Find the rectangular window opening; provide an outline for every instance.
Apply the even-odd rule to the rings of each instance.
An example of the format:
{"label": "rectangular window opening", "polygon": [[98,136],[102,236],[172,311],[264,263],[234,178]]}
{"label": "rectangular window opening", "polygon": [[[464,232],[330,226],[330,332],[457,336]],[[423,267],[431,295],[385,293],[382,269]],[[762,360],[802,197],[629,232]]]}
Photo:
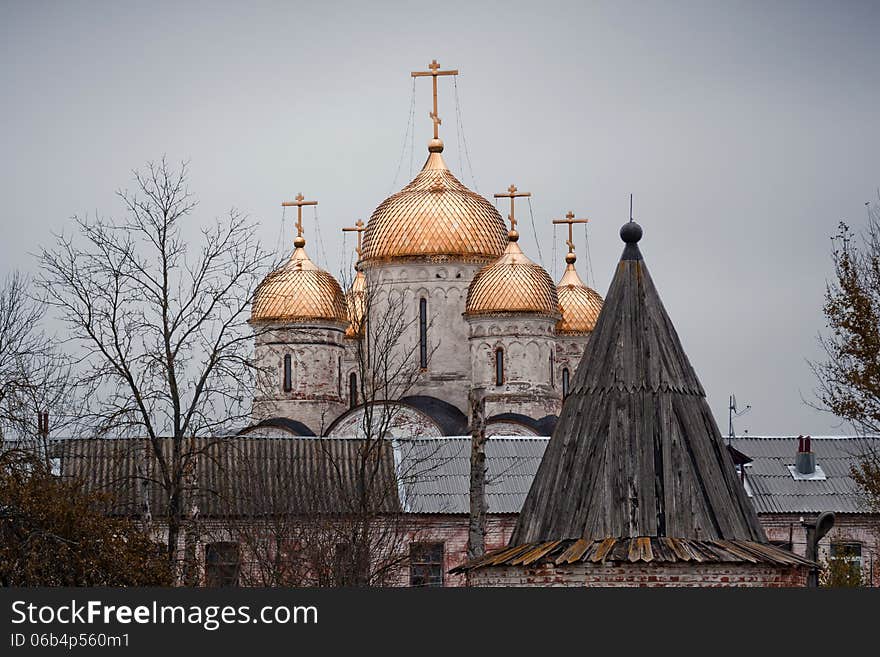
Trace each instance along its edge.
{"label": "rectangular window opening", "polygon": [[444,583],[444,542],[420,542],[410,544],[410,585],[414,587],[442,587]]}
{"label": "rectangular window opening", "polygon": [[240,565],[240,550],[237,542],[218,542],[205,545],[205,582],[207,587],[234,587],[239,585]]}

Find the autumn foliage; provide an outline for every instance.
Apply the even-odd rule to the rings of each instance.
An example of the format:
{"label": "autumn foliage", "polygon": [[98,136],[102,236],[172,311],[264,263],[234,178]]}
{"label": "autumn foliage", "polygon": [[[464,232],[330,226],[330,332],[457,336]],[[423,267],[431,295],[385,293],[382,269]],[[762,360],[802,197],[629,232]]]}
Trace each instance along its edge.
{"label": "autumn foliage", "polygon": [[[820,339],[826,355],[826,361],[812,365],[819,383],[817,394],[822,407],[849,422],[863,435],[880,435],[880,202],[869,206],[867,226],[863,235],[857,235],[842,221],[833,242],[832,258],[835,270],[834,277],[827,287],[824,310],[830,332]],[[851,474],[859,485],[868,506],[873,512],[880,512],[880,454],[866,441],[865,448]]]}
{"label": "autumn foliage", "polygon": [[160,547],[128,520],[107,517],[103,512],[107,499],[100,495],[83,493],[75,481],[54,476],[42,461],[22,452],[0,451],[0,586],[158,586],[170,584],[168,563]]}

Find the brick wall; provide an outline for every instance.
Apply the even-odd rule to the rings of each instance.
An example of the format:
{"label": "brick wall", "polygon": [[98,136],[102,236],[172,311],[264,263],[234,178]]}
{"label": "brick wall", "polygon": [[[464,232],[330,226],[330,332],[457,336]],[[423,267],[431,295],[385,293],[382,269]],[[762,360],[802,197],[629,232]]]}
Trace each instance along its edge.
{"label": "brick wall", "polygon": [[[420,516],[414,525],[412,535],[412,541],[437,542],[444,542],[444,586],[458,587],[467,585],[465,576],[460,574],[448,574],[449,570],[465,562],[467,558],[468,520],[467,516],[455,515],[432,514]],[[489,551],[506,546],[513,531],[516,521],[516,515],[490,515],[487,520],[486,550]],[[401,586],[408,586],[410,573],[408,565],[401,572]]]}
{"label": "brick wall", "polygon": [[468,574],[469,585],[487,587],[520,587],[531,586],[554,587],[802,587],[806,585],[807,569],[733,564],[696,564],[677,563],[673,564],[575,564],[567,566],[542,565],[535,567],[498,567],[481,569]]}
{"label": "brick wall", "polygon": [[[823,561],[829,559],[831,542],[853,542],[861,545],[861,566],[866,582],[873,586],[880,586],[880,520],[876,515],[864,514],[836,514],[834,527],[819,543],[819,560]],[[769,540],[781,543],[791,542],[791,548],[794,553],[804,556],[806,547],[806,535],[802,519],[814,520],[816,514],[762,514],[758,517],[767,534]]]}

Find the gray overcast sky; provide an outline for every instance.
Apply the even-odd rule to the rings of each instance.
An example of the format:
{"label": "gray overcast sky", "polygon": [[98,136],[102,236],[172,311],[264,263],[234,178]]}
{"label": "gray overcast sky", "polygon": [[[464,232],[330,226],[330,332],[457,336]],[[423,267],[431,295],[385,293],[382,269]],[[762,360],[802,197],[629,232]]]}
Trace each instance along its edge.
{"label": "gray overcast sky", "polygon": [[[2,155],[0,185],[3,201],[0,276],[15,268],[34,274],[33,252],[79,213],[119,214],[113,191],[130,184],[130,170],[153,158],[190,159],[192,191],[201,199],[198,218],[205,222],[234,205],[261,221],[261,238],[276,247],[281,225],[280,201],[301,192],[317,200],[326,262],[307,211],[310,255],[336,274],[342,264],[340,228],[368,215],[383,198],[410,179],[410,153],[403,146],[413,85],[409,75],[436,57],[444,67],[457,67],[462,122],[477,188],[486,196],[513,183],[530,192],[545,266],[552,272],[552,219],[571,209],[590,218],[590,244],[597,289],[605,294],[623,245],[617,234],[634,192],[636,217],[644,227],[643,254],[725,433],[729,393],[754,409],[737,423],[752,434],[839,433],[847,429],[803,404],[814,388],[806,358],[816,358],[825,280],[830,275],[829,238],[842,218],[859,228],[880,182],[880,44],[880,2],[455,2],[186,2],[3,2],[0,6]],[[454,88],[448,78],[439,82],[447,161],[466,185],[474,184],[459,151]],[[417,81],[414,167],[421,166],[429,133],[430,81]],[[522,226],[522,245],[535,260],[539,257],[530,225]],[[579,231],[580,270],[585,275],[584,234]],[[285,249],[293,239],[288,219]]]}

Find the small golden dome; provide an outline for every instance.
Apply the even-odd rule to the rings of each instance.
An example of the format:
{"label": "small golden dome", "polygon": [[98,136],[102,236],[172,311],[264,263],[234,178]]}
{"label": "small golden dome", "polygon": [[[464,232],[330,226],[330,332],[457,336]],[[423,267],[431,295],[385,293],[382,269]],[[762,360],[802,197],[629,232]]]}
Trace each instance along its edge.
{"label": "small golden dome", "polygon": [[350,288],[345,295],[349,324],[345,332],[345,337],[353,338],[360,332],[366,309],[366,278],[362,272],[358,270]]}
{"label": "small golden dome", "polygon": [[567,266],[557,288],[559,303],[563,315],[556,325],[557,333],[580,335],[590,333],[594,328],[603,304],[603,299],[598,293],[584,284],[580,278],[574,266],[575,258],[574,253],[570,252],[566,257]]}
{"label": "small golden dome", "polygon": [[475,276],[468,289],[466,308],[466,315],[479,315],[509,313],[533,313],[559,317],[560,312],[557,291],[548,273],[540,266],[524,255],[517,243],[518,235],[515,230],[511,230],[507,247],[501,257],[493,263],[482,268]]}
{"label": "small golden dome", "polygon": [[483,261],[496,258],[504,251],[505,225],[494,205],[480,195],[468,189],[449,171],[441,155],[442,142],[432,140],[429,156],[422,170],[410,184],[381,203],[372,214],[366,228],[362,257],[363,261],[405,258],[472,258]]}
{"label": "small golden dome", "polygon": [[296,247],[288,262],[265,277],[255,292],[250,321],[272,321],[298,323],[317,320],[348,323],[346,305],[341,288],[333,276],[317,267],[309,258],[304,249],[305,240],[298,236]]}

